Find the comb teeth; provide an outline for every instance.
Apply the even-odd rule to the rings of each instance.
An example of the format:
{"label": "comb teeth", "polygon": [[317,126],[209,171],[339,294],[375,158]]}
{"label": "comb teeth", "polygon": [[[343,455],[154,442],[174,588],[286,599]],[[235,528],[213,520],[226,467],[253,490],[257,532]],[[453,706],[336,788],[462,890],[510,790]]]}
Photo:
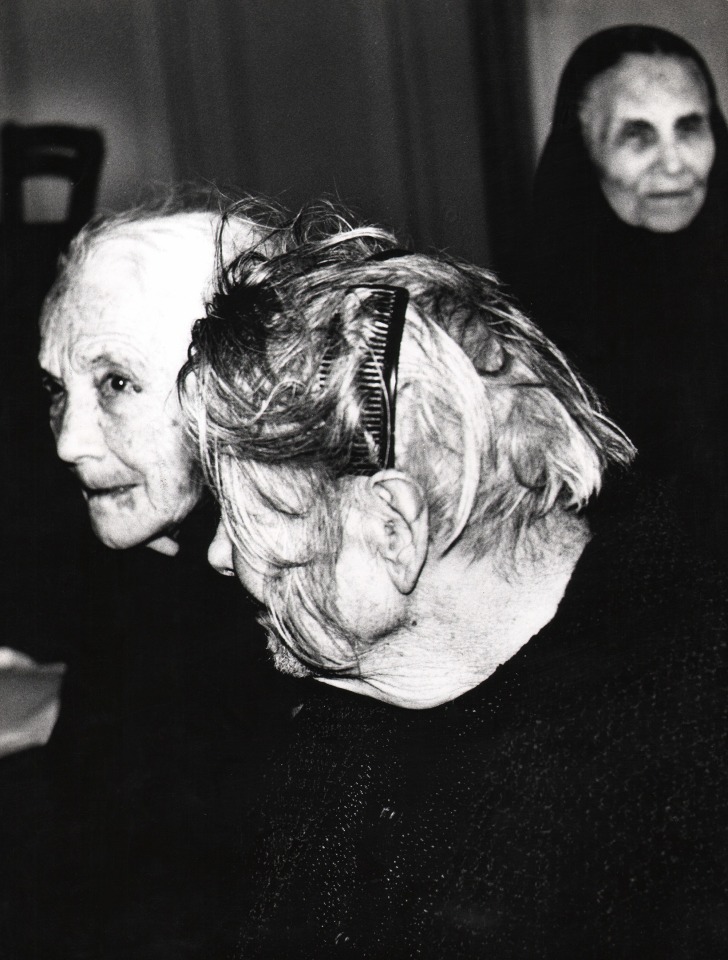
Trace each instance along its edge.
{"label": "comb teeth", "polygon": [[318,378],[319,385],[322,389],[329,379],[331,373],[331,369],[333,361],[330,348],[327,348],[320,363],[319,367]]}
{"label": "comb teeth", "polygon": [[[347,295],[356,297],[357,310],[361,318],[361,334],[367,346],[357,377],[361,400],[361,429],[353,440],[346,473],[356,475],[372,475],[377,469],[393,465],[394,431],[394,407],[396,396],[397,364],[408,296],[407,291],[401,288],[380,286],[361,286],[349,290]],[[319,368],[319,382],[323,387],[330,377],[333,358],[331,349],[326,349]],[[377,452],[375,464],[368,437]]]}
{"label": "comb teeth", "polygon": [[[362,427],[372,438],[376,449],[386,458],[386,452],[382,448],[388,444],[387,429],[389,404],[392,400],[389,396],[385,360],[390,323],[395,305],[395,290],[376,290],[366,299],[367,315],[362,331],[369,349],[359,371],[358,381],[363,394],[363,404],[361,418]],[[363,469],[367,473],[371,472],[371,451],[363,438],[357,437],[353,447],[352,469]]]}

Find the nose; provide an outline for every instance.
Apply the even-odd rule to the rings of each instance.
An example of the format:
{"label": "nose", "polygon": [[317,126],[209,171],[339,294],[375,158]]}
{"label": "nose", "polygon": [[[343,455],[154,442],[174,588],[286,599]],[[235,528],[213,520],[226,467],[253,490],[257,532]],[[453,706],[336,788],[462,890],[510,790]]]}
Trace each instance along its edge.
{"label": "nose", "polygon": [[684,159],[678,144],[674,138],[670,138],[663,141],[660,156],[661,165],[664,172],[671,175],[675,175],[681,172],[684,166]]}
{"label": "nose", "polygon": [[232,543],[225,527],[222,521],[219,521],[215,535],[208,549],[207,555],[208,563],[219,573],[225,576],[235,576],[235,572],[233,562],[233,550]]}
{"label": "nose", "polygon": [[55,438],[57,454],[61,460],[69,464],[75,464],[84,459],[99,459],[104,456],[106,448],[103,431],[99,422],[95,405],[85,398],[76,398],[69,395],[66,399],[63,412],[55,416],[51,413],[51,427]]}

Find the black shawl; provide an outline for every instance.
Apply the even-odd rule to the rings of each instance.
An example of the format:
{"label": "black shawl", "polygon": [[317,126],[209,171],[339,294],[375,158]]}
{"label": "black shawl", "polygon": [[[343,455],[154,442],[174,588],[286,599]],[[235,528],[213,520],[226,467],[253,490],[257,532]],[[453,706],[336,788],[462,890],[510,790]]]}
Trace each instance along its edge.
{"label": "black shawl", "polygon": [[[602,31],[586,40],[568,61],[559,86],[552,128],[536,173],[532,222],[523,245],[525,256],[515,285],[536,319],[573,360],[605,402],[610,413],[638,445],[640,469],[670,484],[684,519],[701,540],[722,552],[728,525],[728,467],[725,442],[728,405],[728,242],[728,129],[717,103],[714,82],[702,57],[682,39],[655,27],[623,26]],[[627,53],[664,54],[693,60],[704,77],[711,104],[710,120],[717,148],[705,204],[693,223],[679,232],[662,234],[624,224],[606,202],[582,137],[578,113],[587,86],[593,78],[615,64]]]}

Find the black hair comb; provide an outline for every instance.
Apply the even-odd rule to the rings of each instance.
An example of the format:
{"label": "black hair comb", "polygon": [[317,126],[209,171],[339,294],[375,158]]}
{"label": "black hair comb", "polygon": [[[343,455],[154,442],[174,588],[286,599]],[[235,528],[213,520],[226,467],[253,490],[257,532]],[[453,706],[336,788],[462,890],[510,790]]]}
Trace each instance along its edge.
{"label": "black hair comb", "polygon": [[[369,476],[382,469],[394,467],[395,416],[399,355],[409,295],[405,288],[381,285],[363,286],[349,288],[344,303],[344,310],[348,307],[353,296],[357,301],[353,307],[354,313],[361,318],[360,332],[366,342],[366,355],[359,371],[358,383],[363,399],[361,423],[364,432],[373,438],[377,451],[377,462],[373,465],[371,450],[363,435],[357,436],[352,444],[351,455],[343,473],[348,475]],[[325,355],[320,366],[320,383],[325,383],[330,375],[331,357]]]}

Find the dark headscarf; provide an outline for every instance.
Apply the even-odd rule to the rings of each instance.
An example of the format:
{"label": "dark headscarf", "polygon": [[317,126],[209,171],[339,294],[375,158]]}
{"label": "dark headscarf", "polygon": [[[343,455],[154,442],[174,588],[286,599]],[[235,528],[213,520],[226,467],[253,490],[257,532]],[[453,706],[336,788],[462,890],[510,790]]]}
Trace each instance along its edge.
{"label": "dark headscarf", "polygon": [[[653,26],[628,25],[609,28],[590,37],[575,50],[564,69],[558,89],[551,130],[539,163],[534,186],[534,227],[539,245],[555,241],[559,247],[581,248],[595,216],[602,222],[608,212],[617,220],[603,196],[598,177],[583,138],[579,114],[588,87],[592,80],[617,64],[628,54],[663,55],[691,61],[698,69],[706,86],[710,105],[710,122],[716,145],[716,154],[709,178],[706,202],[696,218],[677,240],[685,239],[686,234],[702,235],[708,230],[725,232],[728,219],[728,128],[718,105],[715,83],[702,56],[687,41],[668,31]],[[632,228],[641,240],[650,232],[641,228]]]}
{"label": "dark headscarf", "polygon": [[[536,173],[532,222],[524,243],[525,265],[515,286],[537,320],[572,358],[606,403],[611,414],[637,444],[641,468],[672,486],[691,528],[721,544],[728,535],[728,459],[725,439],[728,417],[728,129],[718,105],[714,81],[701,55],[682,38],[654,26],[626,25],[603,30],[584,41],[569,59],[560,81],[551,131]],[[672,233],[659,233],[624,223],[607,204],[582,134],[579,111],[590,82],[630,53],[668,56],[690,61],[703,77],[710,103],[710,121],[716,147],[704,206],[685,229]]]}

